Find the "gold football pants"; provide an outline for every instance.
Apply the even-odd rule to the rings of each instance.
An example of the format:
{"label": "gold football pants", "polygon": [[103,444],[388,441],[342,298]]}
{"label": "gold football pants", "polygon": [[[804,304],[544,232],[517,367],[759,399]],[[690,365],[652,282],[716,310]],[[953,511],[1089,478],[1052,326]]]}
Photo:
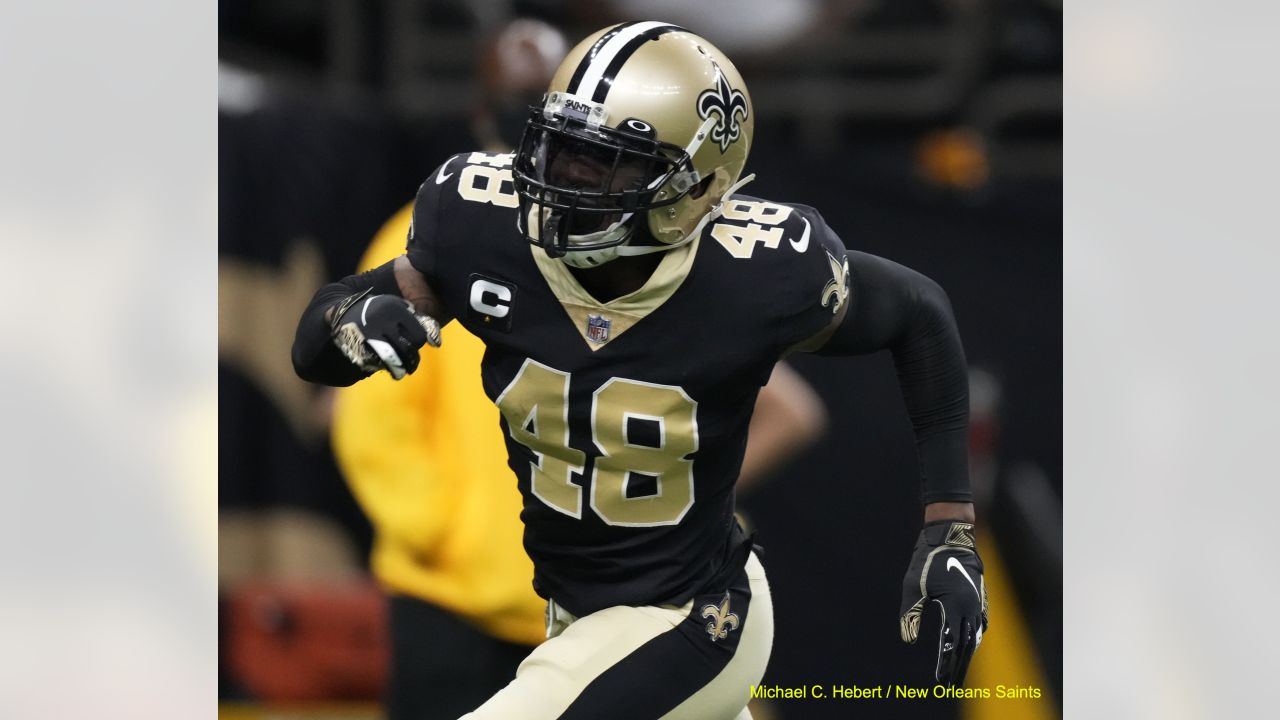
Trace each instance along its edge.
{"label": "gold football pants", "polygon": [[752,686],[759,684],[766,667],[773,639],[772,600],[763,567],[753,553],[727,589],[698,596],[682,606],[613,606],[576,619],[552,602],[548,609],[548,640],[537,648],[520,664],[515,679],[463,720],[567,720],[607,718],[645,720],[749,720],[748,703]]}

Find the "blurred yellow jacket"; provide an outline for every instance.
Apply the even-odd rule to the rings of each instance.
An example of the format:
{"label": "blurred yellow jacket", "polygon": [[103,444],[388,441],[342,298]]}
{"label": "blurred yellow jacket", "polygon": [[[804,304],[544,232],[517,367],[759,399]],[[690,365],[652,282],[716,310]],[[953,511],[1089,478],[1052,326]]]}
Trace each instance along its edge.
{"label": "blurred yellow jacket", "polygon": [[[514,475],[508,468],[498,412],[482,391],[480,368],[484,345],[455,322],[443,329],[441,351],[425,346],[418,371],[397,383],[383,371],[349,388],[339,388],[333,417],[333,446],[338,462],[355,496],[373,524],[375,536],[371,562],[374,574],[387,591],[421,599],[457,614],[498,639],[533,645],[545,639],[543,616],[545,604],[532,590],[533,567],[522,546],[521,500]],[[403,208],[381,229],[361,262],[361,271],[381,265],[404,252],[412,205]]]}

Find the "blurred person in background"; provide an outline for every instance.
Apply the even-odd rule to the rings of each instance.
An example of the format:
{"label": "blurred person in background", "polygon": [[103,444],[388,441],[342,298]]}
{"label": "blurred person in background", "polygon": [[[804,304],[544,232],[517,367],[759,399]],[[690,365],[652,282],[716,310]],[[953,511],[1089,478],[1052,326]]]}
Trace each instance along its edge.
{"label": "blurred person in background", "polygon": [[470,129],[475,142],[474,147],[486,152],[499,153],[510,152],[518,141],[524,129],[529,107],[538,103],[553,73],[569,49],[566,38],[560,30],[542,21],[533,19],[517,19],[503,26],[482,43],[476,64],[477,97],[470,115]]}
{"label": "blurred person in background", "polygon": [[674,25],[643,21],[603,29],[577,45],[558,70],[542,108],[533,110],[516,157],[471,152],[449,158],[418,191],[406,256],[320,289],[299,322],[292,358],[301,378],[344,387],[385,368],[398,380],[419,368],[419,347],[440,344],[440,323],[455,318],[487,344],[481,371],[486,393],[501,410],[510,460],[524,496],[525,546],[534,561],[536,590],[548,600],[548,639],[521,664],[515,679],[467,718],[637,717],[746,718],[750,687],[760,682],[772,647],[773,621],[769,588],[751,540],[732,519],[735,481],[742,461],[751,407],[779,357],[797,349],[845,356],[890,349],[917,440],[925,522],[902,584],[901,639],[916,642],[926,608],[942,615],[932,675],[943,685],[959,685],[988,624],[982,566],[977,554],[965,448],[968,402],[964,356],[949,303],[937,284],[893,262],[846,249],[813,208],[735,197],[752,138],[756,114],[734,65],[708,41]]}
{"label": "blurred person in background", "polygon": [[[333,415],[333,447],[343,474],[375,528],[370,568],[390,598],[388,634],[392,652],[385,710],[388,720],[453,719],[479,705],[515,677],[517,666],[546,635],[546,602],[532,590],[533,565],[521,547],[520,496],[506,462],[496,410],[484,395],[480,374],[484,343],[455,322],[441,331],[448,351],[430,351],[419,370],[399,384],[384,376],[339,391]],[[567,48],[561,33],[539,21],[516,20],[484,42],[478,60],[480,95],[469,124],[476,142],[488,152],[508,152],[522,133],[530,105],[536,105]],[[755,484],[790,456],[814,442],[824,429],[825,411],[818,396],[795,371],[779,363],[757,401],[738,487]],[[403,254],[412,216],[412,203],[390,219],[369,246],[358,271],[368,271]]]}

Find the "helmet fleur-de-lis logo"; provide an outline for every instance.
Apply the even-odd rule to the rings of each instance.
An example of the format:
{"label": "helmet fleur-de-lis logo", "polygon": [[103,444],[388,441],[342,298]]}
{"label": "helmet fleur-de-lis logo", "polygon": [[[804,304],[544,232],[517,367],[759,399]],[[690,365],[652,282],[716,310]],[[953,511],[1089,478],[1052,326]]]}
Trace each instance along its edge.
{"label": "helmet fleur-de-lis logo", "polygon": [[705,120],[712,114],[717,115],[717,121],[710,133],[711,139],[718,143],[722,153],[726,152],[730,144],[738,139],[741,133],[741,121],[748,117],[748,109],[745,95],[742,91],[732,88],[718,64],[713,63],[716,73],[716,81],[715,88],[702,91],[697,100],[697,111],[701,119]]}
{"label": "helmet fleur-de-lis logo", "polygon": [[739,626],[739,619],[737,614],[730,612],[730,601],[729,594],[727,590],[719,606],[711,604],[705,605],[701,610],[701,617],[710,619],[705,628],[713,642],[719,639],[727,639],[729,631],[736,630]]}

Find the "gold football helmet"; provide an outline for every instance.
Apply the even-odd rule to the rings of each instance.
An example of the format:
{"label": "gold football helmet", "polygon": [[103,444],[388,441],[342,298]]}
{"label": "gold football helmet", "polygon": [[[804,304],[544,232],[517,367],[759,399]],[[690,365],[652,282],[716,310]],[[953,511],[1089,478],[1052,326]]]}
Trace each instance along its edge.
{"label": "gold football helmet", "polygon": [[[600,30],[571,50],[557,71],[540,107],[533,107],[514,161],[513,180],[520,202],[518,226],[528,240],[575,267],[596,267],[620,255],[636,255],[670,249],[691,241],[717,214],[723,200],[744,182],[738,182],[750,150],[755,113],[742,78],[727,57],[706,40],[677,26],[659,22],[630,22]],[[634,233],[637,222],[646,222],[650,238]]]}

